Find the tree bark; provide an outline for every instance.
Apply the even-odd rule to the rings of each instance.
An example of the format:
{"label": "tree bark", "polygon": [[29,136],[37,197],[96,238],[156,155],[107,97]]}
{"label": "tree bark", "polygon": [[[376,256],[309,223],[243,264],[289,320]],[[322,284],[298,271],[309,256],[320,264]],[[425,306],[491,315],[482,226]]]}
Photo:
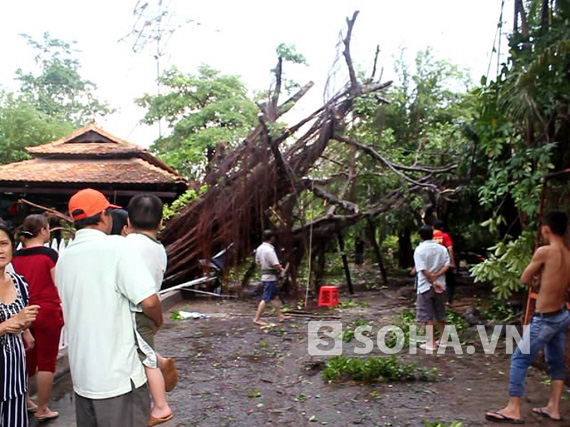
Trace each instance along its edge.
{"label": "tree bark", "polygon": [[375,225],[372,220],[368,217],[367,221],[369,232],[370,239],[376,256],[378,265],[381,275],[382,282],[384,285],[388,285],[387,274],[383,261],[381,253],[380,248],[376,239],[376,229]]}
{"label": "tree bark", "polygon": [[409,227],[405,227],[403,230],[399,231],[398,235],[399,253],[399,263],[400,267],[405,269],[411,267],[412,263],[413,265],[412,258],[411,231]]}
{"label": "tree bark", "polygon": [[316,246],[313,258],[313,265],[315,265],[314,274],[315,295],[319,295],[319,291],[323,280],[326,262],[326,250],[325,244],[320,243]]}
{"label": "tree bark", "polygon": [[350,273],[347,257],[345,252],[345,248],[344,239],[341,232],[337,232],[337,237],[341,254],[342,261],[348,288],[351,295],[354,294],[353,286]]}
{"label": "tree bark", "polygon": [[256,269],[256,265],[255,261],[251,263],[243,277],[241,283],[241,287],[243,288],[249,286],[249,282]]}

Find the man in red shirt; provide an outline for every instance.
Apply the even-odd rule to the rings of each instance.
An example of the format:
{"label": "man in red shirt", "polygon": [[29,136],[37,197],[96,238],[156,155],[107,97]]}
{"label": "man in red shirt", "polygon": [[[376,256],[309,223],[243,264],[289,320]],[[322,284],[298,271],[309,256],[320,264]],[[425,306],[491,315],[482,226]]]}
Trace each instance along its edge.
{"label": "man in red shirt", "polygon": [[452,303],[455,291],[455,282],[454,271],[456,267],[452,240],[448,233],[443,232],[444,224],[443,220],[435,220],[433,223],[434,232],[433,230],[433,241],[442,245],[446,247],[449,253],[451,264],[451,268],[446,272],[447,300],[448,304]]}

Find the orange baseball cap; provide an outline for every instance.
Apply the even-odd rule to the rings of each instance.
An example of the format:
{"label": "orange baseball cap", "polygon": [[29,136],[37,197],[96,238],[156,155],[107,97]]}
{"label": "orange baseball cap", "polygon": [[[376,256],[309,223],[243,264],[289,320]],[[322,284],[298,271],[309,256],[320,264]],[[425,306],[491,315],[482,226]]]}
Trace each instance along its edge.
{"label": "orange baseball cap", "polygon": [[70,198],[68,205],[69,212],[74,220],[80,220],[97,214],[102,212],[108,208],[119,208],[121,207],[110,203],[109,202],[106,197],[100,192],[91,188],[87,188],[79,191]]}

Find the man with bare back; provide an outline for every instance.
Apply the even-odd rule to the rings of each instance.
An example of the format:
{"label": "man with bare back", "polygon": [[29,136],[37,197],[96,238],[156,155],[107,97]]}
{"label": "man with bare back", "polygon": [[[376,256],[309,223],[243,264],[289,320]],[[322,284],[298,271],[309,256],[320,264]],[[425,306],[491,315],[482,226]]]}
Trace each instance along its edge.
{"label": "man with bare back", "polygon": [[[522,283],[533,286],[539,283],[539,288],[535,311],[527,332],[512,357],[511,362],[509,401],[507,406],[499,411],[486,413],[486,420],[500,423],[519,424],[525,423],[520,414],[521,399],[524,389],[524,383],[528,367],[539,352],[544,348],[551,378],[551,395],[546,407],[534,408],[533,412],[545,418],[556,421],[561,421],[559,406],[563,390],[565,377],[565,341],[570,319],[570,315],[566,307],[566,296],[570,281],[570,252],[564,242],[568,219],[565,213],[554,211],[545,216],[541,232],[547,244],[537,249],[530,263],[525,270],[521,278]],[[526,347],[527,352],[520,351]]]}
{"label": "man with bare back", "polygon": [[275,233],[271,230],[265,230],[263,233],[263,243],[256,249],[256,262],[261,268],[261,280],[264,287],[263,291],[262,300],[259,305],[253,322],[262,327],[268,326],[267,322],[260,320],[267,303],[272,303],[279,321],[283,321],[289,318],[281,313],[278,295],[278,277],[284,270],[279,261],[274,248],[275,238]]}

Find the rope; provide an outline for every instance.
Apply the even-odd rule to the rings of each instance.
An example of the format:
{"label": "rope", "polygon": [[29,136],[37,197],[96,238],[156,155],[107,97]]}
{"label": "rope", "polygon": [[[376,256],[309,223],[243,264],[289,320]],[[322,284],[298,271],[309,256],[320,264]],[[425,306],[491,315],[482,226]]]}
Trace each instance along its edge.
{"label": "rope", "polygon": [[[305,296],[304,307],[307,308],[307,306],[310,284],[311,271],[312,265],[311,266],[312,257],[312,250],[313,228],[313,221],[311,221],[309,229],[309,239],[308,262],[308,267],[307,280]],[[312,190],[314,190],[314,182],[313,180],[311,184],[312,186]]]}

